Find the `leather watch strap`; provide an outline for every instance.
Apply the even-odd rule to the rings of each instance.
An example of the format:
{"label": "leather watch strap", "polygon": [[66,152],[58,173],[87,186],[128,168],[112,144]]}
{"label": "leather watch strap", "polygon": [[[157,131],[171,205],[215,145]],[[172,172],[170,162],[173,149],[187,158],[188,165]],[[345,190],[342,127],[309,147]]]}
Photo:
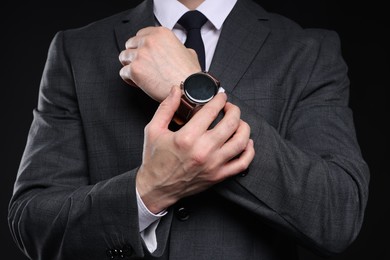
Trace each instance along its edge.
{"label": "leather watch strap", "polygon": [[183,96],[182,94],[181,101],[179,107],[176,112],[174,117],[173,120],[176,124],[180,125],[180,126],[185,124],[199,109],[200,111],[201,106],[199,105],[194,104],[188,101],[184,94]]}

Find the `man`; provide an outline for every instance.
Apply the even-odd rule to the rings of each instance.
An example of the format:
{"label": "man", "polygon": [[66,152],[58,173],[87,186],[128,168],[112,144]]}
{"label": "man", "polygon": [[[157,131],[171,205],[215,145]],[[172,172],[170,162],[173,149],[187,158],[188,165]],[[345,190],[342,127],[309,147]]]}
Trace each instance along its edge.
{"label": "man", "polygon": [[[9,212],[10,227],[16,243],[32,259],[112,259],[116,258],[177,259],[296,259],[296,245],[300,244],[324,254],[340,253],[356,238],[363,220],[368,191],[369,174],[356,140],[351,111],[348,107],[348,87],[347,68],[340,54],[339,40],[334,32],[302,28],[286,18],[267,12],[250,0],[178,1],[147,0],[135,8],[79,29],[60,32],[53,39],[41,84],[39,100],[16,182]],[[182,115],[186,84],[202,70],[210,72],[201,74],[223,88],[213,98],[200,107],[187,107],[193,114],[178,126],[176,118]],[[187,37],[185,27],[177,23],[185,12],[198,9],[209,20],[201,27],[205,50],[205,60],[183,45]]]}

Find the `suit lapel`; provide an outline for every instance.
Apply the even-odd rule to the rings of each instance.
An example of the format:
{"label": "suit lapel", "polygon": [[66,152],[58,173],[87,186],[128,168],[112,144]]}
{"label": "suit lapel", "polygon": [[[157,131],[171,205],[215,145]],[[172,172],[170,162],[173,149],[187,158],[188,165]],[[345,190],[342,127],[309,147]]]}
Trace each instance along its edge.
{"label": "suit lapel", "polygon": [[232,91],[262,46],[269,33],[269,28],[262,24],[266,19],[267,13],[259,6],[244,0],[239,0],[224,23],[218,44],[210,68],[210,73],[220,80],[223,87],[228,91]]}
{"label": "suit lapel", "polygon": [[125,15],[121,22],[115,26],[115,33],[117,41],[119,51],[125,50],[125,44],[128,39],[133,36],[141,29],[146,27],[155,25],[155,20],[153,12],[153,1],[151,0],[144,1]]}

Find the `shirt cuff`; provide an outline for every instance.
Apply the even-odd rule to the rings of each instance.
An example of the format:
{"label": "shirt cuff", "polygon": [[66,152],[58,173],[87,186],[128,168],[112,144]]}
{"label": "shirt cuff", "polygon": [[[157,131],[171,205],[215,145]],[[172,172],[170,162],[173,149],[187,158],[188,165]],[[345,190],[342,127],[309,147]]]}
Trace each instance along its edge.
{"label": "shirt cuff", "polygon": [[151,213],[147,207],[146,207],[139,194],[137,188],[136,189],[137,201],[138,207],[139,227],[139,232],[143,231],[153,223],[161,218],[167,214],[167,211],[165,210],[157,214]]}

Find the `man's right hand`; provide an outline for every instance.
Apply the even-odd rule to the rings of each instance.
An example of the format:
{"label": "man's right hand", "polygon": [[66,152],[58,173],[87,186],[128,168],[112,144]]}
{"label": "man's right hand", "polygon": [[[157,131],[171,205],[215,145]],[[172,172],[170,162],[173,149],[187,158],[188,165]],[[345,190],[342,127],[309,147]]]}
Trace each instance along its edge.
{"label": "man's right hand", "polygon": [[[172,205],[181,198],[201,192],[215,184],[220,182],[245,170],[253,160],[255,152],[253,142],[250,138],[250,126],[240,119],[240,109],[227,101],[226,93],[219,93],[187,122],[181,129],[175,132],[170,131],[168,127],[180,102],[181,90],[177,87],[173,87],[169,95],[160,105],[151,121],[145,128],[145,134],[143,156],[143,161],[136,178],[137,189],[146,207],[153,213],[158,213]],[[213,129],[208,128],[223,108],[225,116]]]}

